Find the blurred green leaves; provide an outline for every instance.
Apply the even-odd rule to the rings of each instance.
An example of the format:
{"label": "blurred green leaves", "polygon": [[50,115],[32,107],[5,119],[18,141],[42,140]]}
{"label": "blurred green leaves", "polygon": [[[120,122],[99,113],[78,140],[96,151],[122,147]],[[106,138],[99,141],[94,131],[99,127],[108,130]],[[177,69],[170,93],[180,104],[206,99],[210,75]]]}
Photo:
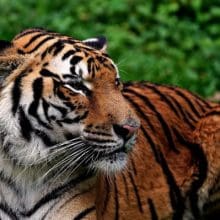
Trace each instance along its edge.
{"label": "blurred green leaves", "polygon": [[109,54],[118,65],[121,75],[124,80],[148,80],[161,83],[175,84],[196,92],[204,96],[208,96],[220,89],[220,5],[219,0],[165,0],[156,1],[150,0],[147,1],[143,0],[113,0],[109,1],[97,0],[88,1],[84,0],[55,0],[51,1],[41,0],[36,1],[34,0],[0,0],[0,39],[11,39],[17,33],[23,29],[31,27],[42,27],[73,36],[74,38],[81,39],[101,35],[105,35],[109,42]]}

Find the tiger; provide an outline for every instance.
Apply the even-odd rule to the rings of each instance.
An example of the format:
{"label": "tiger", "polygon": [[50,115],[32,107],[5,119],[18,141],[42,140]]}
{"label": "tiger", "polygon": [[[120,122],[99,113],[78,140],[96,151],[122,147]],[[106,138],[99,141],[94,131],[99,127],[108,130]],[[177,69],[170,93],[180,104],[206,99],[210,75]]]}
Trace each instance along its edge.
{"label": "tiger", "polygon": [[10,41],[0,40],[0,156],[0,219],[6,220],[10,219],[17,220],[23,219],[40,220],[58,219],[123,220],[151,220],[163,219],[184,220],[208,218],[218,212],[220,180],[220,105],[207,101],[188,91],[178,87],[147,82],[122,82],[117,66],[107,53],[107,40],[103,37],[91,38],[80,40],[58,33],[40,28],[30,28],[19,33]]}

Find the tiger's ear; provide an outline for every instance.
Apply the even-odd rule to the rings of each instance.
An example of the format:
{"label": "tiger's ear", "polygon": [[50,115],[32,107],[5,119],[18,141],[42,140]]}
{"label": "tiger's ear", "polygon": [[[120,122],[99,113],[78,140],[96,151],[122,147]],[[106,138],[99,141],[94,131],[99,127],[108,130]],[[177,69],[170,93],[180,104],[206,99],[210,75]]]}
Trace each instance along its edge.
{"label": "tiger's ear", "polygon": [[91,38],[84,40],[83,39],[83,43],[87,44],[86,45],[101,51],[104,52],[106,52],[107,46],[107,41],[105,37],[98,37],[96,38]]}
{"label": "tiger's ear", "polygon": [[21,64],[22,64],[24,60],[24,56],[18,54],[16,48],[14,48],[13,44],[10,42],[2,40],[0,40],[0,84],[1,86],[2,82],[8,74],[9,74]]}

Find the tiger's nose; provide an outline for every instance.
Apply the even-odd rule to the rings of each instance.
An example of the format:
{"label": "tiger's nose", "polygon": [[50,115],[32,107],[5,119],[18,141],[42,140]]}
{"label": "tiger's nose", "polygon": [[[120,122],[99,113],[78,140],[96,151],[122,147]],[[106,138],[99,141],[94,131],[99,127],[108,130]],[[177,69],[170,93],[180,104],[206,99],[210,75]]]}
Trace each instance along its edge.
{"label": "tiger's nose", "polygon": [[132,137],[137,131],[139,127],[140,126],[135,125],[131,125],[127,124],[122,125],[114,124],[113,127],[113,129],[116,134],[124,139],[124,141],[126,141]]}

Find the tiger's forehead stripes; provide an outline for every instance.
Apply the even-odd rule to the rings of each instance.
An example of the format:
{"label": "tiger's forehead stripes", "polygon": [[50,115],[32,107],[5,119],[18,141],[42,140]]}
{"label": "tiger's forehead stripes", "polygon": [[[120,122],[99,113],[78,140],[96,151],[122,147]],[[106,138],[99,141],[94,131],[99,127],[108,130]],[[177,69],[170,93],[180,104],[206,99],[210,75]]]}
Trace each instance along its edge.
{"label": "tiger's forehead stripes", "polygon": [[[21,35],[23,36],[19,36],[14,39],[14,44],[19,46],[19,54],[29,54],[35,52],[38,56],[40,53],[41,59],[44,59],[47,54],[51,55],[55,57],[52,61],[55,67],[59,67],[60,72],[65,74],[67,73],[71,73],[85,79],[90,78],[94,78],[96,72],[100,70],[101,66],[103,66],[109,70],[116,72],[116,79],[120,78],[117,67],[109,57],[104,53],[87,46],[81,42],[65,36],[56,33],[44,32],[36,30],[36,34],[33,35],[33,32],[28,32]],[[44,49],[39,52],[38,51],[44,46]],[[62,57],[58,56],[62,51]],[[72,65],[68,71],[68,69],[70,64]]]}

